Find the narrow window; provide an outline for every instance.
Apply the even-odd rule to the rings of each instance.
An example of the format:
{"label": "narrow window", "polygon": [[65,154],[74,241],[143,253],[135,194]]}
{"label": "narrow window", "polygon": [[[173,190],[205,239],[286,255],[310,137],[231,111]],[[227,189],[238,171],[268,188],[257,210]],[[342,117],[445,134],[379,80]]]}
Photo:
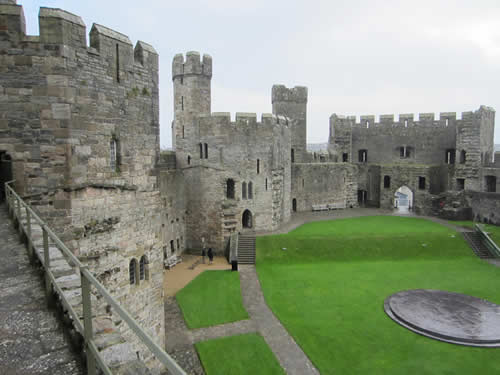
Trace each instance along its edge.
{"label": "narrow window", "polygon": [[119,84],[120,82],[120,71],[119,64],[120,66],[119,53],[119,46],[120,45],[116,44],[116,79]]}
{"label": "narrow window", "polygon": [[140,259],[139,266],[139,279],[142,280],[148,280],[149,278],[149,276],[147,271],[148,263],[147,258],[144,254]]}
{"label": "narrow window", "polygon": [[185,136],[185,128],[186,127],[182,126],[182,137],[184,140]]}
{"label": "narrow window", "polygon": [[496,192],[496,176],[485,176],[486,192]]}
{"label": "narrow window", "polygon": [[208,146],[206,142],[204,145],[204,154],[206,160],[208,157]]}
{"label": "narrow window", "polygon": [[268,180],[266,177],[265,182],[265,189],[267,192],[268,188]]}
{"label": "narrow window", "polygon": [[192,164],[191,163],[191,156],[188,155],[187,162],[188,165]]}
{"label": "narrow window", "polygon": [[136,259],[132,259],[129,264],[129,280],[131,285],[135,284],[137,280],[136,279],[136,273],[137,263]]}
{"label": "narrow window", "polygon": [[203,159],[203,144],[201,143],[199,143],[200,159]]}
{"label": "narrow window", "polygon": [[174,242],[172,239],[170,242],[170,247],[172,255],[174,252],[175,254],[175,249]]}
{"label": "narrow window", "polygon": [[359,150],[358,155],[359,162],[367,162],[367,150]]}
{"label": "narrow window", "polygon": [[410,151],[408,147],[406,146],[401,146],[400,149],[400,158],[409,158],[410,156]]}
{"label": "narrow window", "polygon": [[466,160],[466,151],[464,150],[462,150],[460,154],[460,164],[465,164]]}
{"label": "narrow window", "polygon": [[234,199],[235,195],[235,184],[233,179],[228,179],[226,182],[226,197],[229,199]]}
{"label": "narrow window", "polygon": [[180,79],[180,83],[182,86],[183,82],[183,76],[181,76]]}
{"label": "narrow window", "polygon": [[179,239],[175,240],[177,241],[177,250],[180,250],[180,240]]}
{"label": "narrow window", "polygon": [[464,190],[465,184],[465,179],[461,178],[459,178],[455,181],[457,181],[457,190]]}
{"label": "narrow window", "polygon": [[418,179],[418,186],[420,190],[425,190],[426,188],[426,178],[421,176],[419,176]]}
{"label": "narrow window", "polygon": [[260,172],[260,161],[261,160],[257,159],[257,174],[261,173]]}
{"label": "narrow window", "polygon": [[247,199],[247,186],[246,182],[243,182],[242,185],[242,199]]}
{"label": "narrow window", "polygon": [[406,128],[408,127],[408,119],[405,119],[404,122],[405,129]]}
{"label": "narrow window", "polygon": [[291,162],[294,163],[295,161],[294,149],[292,147],[291,152]]}
{"label": "narrow window", "polygon": [[348,162],[348,153],[343,153],[342,158],[343,162]]}
{"label": "narrow window", "polygon": [[446,118],[445,123],[446,126],[450,125],[449,124],[449,120],[450,119]]}
{"label": "narrow window", "polygon": [[366,128],[369,128],[370,124],[369,121],[367,121],[365,122]]}
{"label": "narrow window", "polygon": [[384,176],[384,188],[390,188],[391,180],[390,176]]}
{"label": "narrow window", "polygon": [[184,111],[184,98],[185,97],[181,96],[181,110]]}
{"label": "narrow window", "polygon": [[248,199],[253,199],[253,186],[252,182],[249,182],[248,185]]}
{"label": "narrow window", "polygon": [[112,139],[110,142],[110,166],[112,171],[115,172],[118,170],[118,143],[116,139]]}
{"label": "narrow window", "polygon": [[305,181],[303,178],[302,180],[302,187],[303,189],[305,185]]}
{"label": "narrow window", "polygon": [[455,162],[455,149],[447,149],[445,155],[445,163],[448,164],[454,164]]}

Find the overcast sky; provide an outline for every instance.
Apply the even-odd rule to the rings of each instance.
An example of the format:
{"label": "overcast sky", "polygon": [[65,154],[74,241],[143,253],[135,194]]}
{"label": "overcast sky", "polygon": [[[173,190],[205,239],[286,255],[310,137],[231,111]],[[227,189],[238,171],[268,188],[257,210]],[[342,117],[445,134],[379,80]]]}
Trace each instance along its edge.
{"label": "overcast sky", "polygon": [[[81,16],[90,32],[92,23],[99,23],[128,35],[134,44],[138,39],[153,44],[160,56],[160,98],[161,146],[171,146],[172,96],[171,63],[173,55],[193,50],[213,56],[212,112],[237,112],[271,112],[271,88],[274,83],[289,86],[302,85],[309,87],[307,143],[327,142],[328,136],[328,118],[333,113],[348,115],[416,113],[426,112],[456,112],[461,118],[461,112],[475,110],[483,103],[500,111],[500,7],[497,0],[410,1],[334,0],[325,1],[261,0],[152,0],[148,1],[126,0],[18,0],[24,6],[28,34],[38,35],[38,10],[40,6],[60,8]],[[500,126],[496,125],[495,143],[500,143]]]}

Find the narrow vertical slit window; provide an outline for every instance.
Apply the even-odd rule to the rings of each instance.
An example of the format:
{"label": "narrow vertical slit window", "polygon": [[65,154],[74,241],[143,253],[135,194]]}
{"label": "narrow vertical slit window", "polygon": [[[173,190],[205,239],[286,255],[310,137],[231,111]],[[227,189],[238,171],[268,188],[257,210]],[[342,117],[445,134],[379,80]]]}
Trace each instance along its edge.
{"label": "narrow vertical slit window", "polygon": [[116,80],[119,84],[120,82],[120,63],[119,50],[119,46],[120,45],[116,44]]}
{"label": "narrow vertical slit window", "polygon": [[182,126],[182,137],[184,140],[185,136],[185,126]]}
{"label": "narrow vertical slit window", "polygon": [[199,143],[200,159],[203,159],[203,144],[201,143]]}
{"label": "narrow vertical slit window", "polygon": [[291,162],[294,163],[295,161],[295,155],[293,147],[291,150]]}
{"label": "narrow vertical slit window", "polygon": [[206,160],[208,157],[208,145],[206,142],[204,145],[204,156]]}
{"label": "narrow vertical slit window", "polygon": [[243,182],[242,185],[242,199],[247,199],[247,186],[246,182]]}
{"label": "narrow vertical slit window", "polygon": [[131,285],[135,284],[137,280],[136,279],[136,263],[137,263],[135,259],[132,259],[129,264],[129,281]]}
{"label": "narrow vertical slit window", "polygon": [[253,199],[253,184],[254,183],[250,182],[248,184],[248,199]]}
{"label": "narrow vertical slit window", "polygon": [[181,96],[181,110],[184,111],[184,98],[185,97]]}
{"label": "narrow vertical slit window", "polygon": [[257,159],[257,174],[261,173],[260,172],[260,161],[261,160]]}
{"label": "narrow vertical slit window", "polygon": [[267,192],[268,188],[268,180],[266,177],[265,182],[265,189]]}
{"label": "narrow vertical slit window", "polygon": [[116,139],[111,139],[110,144],[110,166],[112,171],[115,172],[117,171],[117,164],[118,166],[117,159],[117,143]]}

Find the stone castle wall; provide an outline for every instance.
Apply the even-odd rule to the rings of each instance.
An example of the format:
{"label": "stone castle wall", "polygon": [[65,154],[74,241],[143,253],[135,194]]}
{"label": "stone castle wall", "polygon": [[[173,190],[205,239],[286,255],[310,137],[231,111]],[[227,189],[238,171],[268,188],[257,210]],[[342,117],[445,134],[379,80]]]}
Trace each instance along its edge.
{"label": "stone castle wall", "polygon": [[291,198],[296,200],[296,209],[298,212],[303,211],[311,211],[313,205],[332,204],[337,204],[349,208],[358,207],[357,196],[357,179],[358,169],[356,165],[341,163],[294,163],[292,166],[292,185]]}
{"label": "stone castle wall", "polygon": [[[122,302],[145,329],[163,346],[164,342],[163,299],[163,238],[160,218],[163,202],[160,198],[155,170],[159,152],[158,55],[148,43],[138,42],[134,48],[128,37],[103,26],[94,24],[90,32],[90,46],[86,46],[86,27],[80,17],[59,9],[41,8],[39,18],[40,36],[26,36],[22,6],[0,3],[0,151],[6,151],[12,158],[16,190],[28,198],[82,260],[86,261],[112,294]],[[130,286],[128,265],[132,258],[138,259],[145,254],[149,262],[149,280]],[[116,322],[119,329],[136,344],[138,339]],[[150,358],[150,353],[139,348],[142,358]]]}

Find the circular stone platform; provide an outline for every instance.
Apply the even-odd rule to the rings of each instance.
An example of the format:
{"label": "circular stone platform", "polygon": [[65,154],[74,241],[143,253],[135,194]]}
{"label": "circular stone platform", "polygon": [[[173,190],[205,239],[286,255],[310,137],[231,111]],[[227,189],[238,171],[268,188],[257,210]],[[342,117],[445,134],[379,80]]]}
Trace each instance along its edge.
{"label": "circular stone platform", "polygon": [[485,300],[462,294],[437,290],[418,289],[398,292],[390,296],[385,300],[384,307],[386,313],[399,324],[419,334],[439,340],[456,344],[480,347],[500,347],[500,306]]}

